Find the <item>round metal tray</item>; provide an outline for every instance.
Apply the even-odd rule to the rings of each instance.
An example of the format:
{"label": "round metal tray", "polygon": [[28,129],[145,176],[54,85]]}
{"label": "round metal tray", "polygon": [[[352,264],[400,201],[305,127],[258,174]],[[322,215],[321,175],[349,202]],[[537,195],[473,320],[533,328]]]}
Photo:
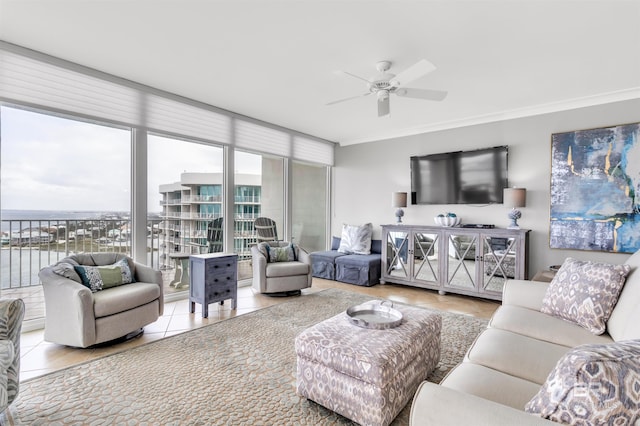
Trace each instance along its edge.
{"label": "round metal tray", "polygon": [[346,313],[351,323],[362,328],[373,329],[388,329],[397,327],[401,324],[403,317],[401,312],[393,308],[393,303],[389,301],[373,301],[362,304],[353,306],[347,309]]}

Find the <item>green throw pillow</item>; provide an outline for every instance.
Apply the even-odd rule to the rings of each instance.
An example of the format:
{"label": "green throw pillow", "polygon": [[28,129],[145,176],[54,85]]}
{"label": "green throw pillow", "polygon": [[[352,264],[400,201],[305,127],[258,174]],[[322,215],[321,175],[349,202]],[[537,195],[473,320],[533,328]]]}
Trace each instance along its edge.
{"label": "green throw pillow", "polygon": [[120,266],[113,265],[97,267],[103,282],[102,285],[102,289],[118,286],[123,284],[122,269]]}

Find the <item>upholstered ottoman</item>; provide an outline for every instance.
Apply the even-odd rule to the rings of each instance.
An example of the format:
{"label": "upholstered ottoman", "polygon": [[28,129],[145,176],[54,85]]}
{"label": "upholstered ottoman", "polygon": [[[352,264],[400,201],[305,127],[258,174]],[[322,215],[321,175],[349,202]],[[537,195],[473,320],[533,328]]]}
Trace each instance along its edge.
{"label": "upholstered ottoman", "polygon": [[335,280],[347,283],[364,286],[372,286],[380,282],[381,272],[381,256],[378,252],[367,255],[362,255],[358,254],[342,256],[335,259]]}
{"label": "upholstered ottoman", "polygon": [[336,250],[332,250],[328,251],[310,252],[310,257],[312,265],[312,275],[315,277],[332,280],[336,280],[335,267],[335,260],[338,258],[346,255],[345,253],[341,253]]}
{"label": "upholstered ottoman", "polygon": [[415,393],[419,385],[436,366],[440,358],[441,317],[438,313],[415,307],[395,304],[394,308],[402,312],[403,320],[398,327],[385,330],[365,329],[352,324],[344,312],[305,330],[296,337],[295,346],[297,357],[297,390],[299,394],[362,425],[387,425],[394,419]]}

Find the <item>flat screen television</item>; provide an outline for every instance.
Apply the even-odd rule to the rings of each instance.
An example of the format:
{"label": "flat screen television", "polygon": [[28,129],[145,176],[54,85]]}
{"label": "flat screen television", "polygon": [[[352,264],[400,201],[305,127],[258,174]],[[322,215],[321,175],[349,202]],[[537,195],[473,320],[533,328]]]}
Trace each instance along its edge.
{"label": "flat screen television", "polygon": [[508,146],[498,146],[489,148],[470,151],[460,151],[411,157],[411,204],[487,204],[503,202],[503,189],[508,186],[507,174]]}

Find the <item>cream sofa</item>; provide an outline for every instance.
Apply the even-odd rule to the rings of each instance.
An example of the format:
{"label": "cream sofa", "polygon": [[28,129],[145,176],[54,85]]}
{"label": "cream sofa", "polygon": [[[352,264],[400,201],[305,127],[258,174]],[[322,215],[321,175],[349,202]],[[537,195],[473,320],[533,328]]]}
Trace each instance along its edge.
{"label": "cream sofa", "polygon": [[[44,339],[50,342],[77,347],[87,347],[117,339],[137,330],[157,320],[163,314],[163,282],[160,272],[144,265],[135,262],[130,258],[122,254],[113,253],[74,254],[53,265],[44,268],[38,273],[42,283],[45,301],[45,326]],[[113,264],[126,258],[135,282],[116,286],[95,292],[83,285],[80,277],[74,270],[74,266],[104,266]]]}
{"label": "cream sofa", "polygon": [[[427,382],[422,383],[415,396],[411,410],[411,425],[418,425],[530,425],[555,424],[551,421],[524,411],[525,406],[543,387],[550,373],[561,371],[553,368],[566,353],[579,351],[575,347],[585,344],[605,344],[640,339],[640,274],[637,270],[640,265],[640,251],[625,261],[631,269],[618,300],[606,324],[605,334],[596,335],[581,326],[541,312],[544,296],[550,283],[519,280],[508,280],[504,289],[502,304],[497,310],[490,321],[486,330],[481,333],[468,351],[463,362],[453,369],[439,385]],[[636,364],[640,362],[636,354],[631,360]],[[638,374],[640,368],[636,365],[634,374]],[[633,414],[638,418],[638,407]]]}

